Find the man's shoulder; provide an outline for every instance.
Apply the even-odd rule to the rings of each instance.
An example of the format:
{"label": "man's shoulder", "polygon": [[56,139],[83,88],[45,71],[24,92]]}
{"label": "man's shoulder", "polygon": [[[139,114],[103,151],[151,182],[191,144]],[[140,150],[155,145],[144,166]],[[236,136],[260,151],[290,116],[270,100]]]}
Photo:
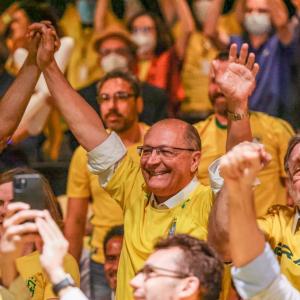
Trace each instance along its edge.
{"label": "man's shoulder", "polygon": [[268,210],[266,216],[265,214],[265,218],[272,217],[276,217],[280,219],[289,219],[294,216],[295,212],[295,208],[289,207],[285,205],[272,205]]}

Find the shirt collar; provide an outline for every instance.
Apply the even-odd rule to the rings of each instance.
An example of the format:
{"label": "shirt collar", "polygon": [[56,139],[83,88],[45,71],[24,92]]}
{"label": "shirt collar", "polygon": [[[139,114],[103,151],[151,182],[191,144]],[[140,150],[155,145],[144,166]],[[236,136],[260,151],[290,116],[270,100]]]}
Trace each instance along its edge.
{"label": "shirt collar", "polygon": [[199,183],[199,181],[195,176],[190,182],[190,183],[183,188],[183,189],[173,196],[167,200],[162,203],[157,203],[157,201],[155,198],[154,194],[152,193],[150,198],[150,202],[153,207],[159,209],[170,209],[174,207],[183,200],[187,198],[189,195],[196,187]]}
{"label": "shirt collar", "polygon": [[[295,234],[297,229],[298,222],[300,221],[300,212],[298,208],[296,208],[294,217],[292,229],[292,233]],[[298,225],[298,229],[299,231],[299,227]]]}

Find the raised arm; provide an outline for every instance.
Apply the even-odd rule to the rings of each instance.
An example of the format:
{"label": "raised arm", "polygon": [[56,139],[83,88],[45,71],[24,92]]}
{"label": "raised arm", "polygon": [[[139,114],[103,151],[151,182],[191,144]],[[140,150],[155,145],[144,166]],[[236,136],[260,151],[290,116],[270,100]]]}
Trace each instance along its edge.
{"label": "raised arm", "polygon": [[181,27],[181,33],[179,38],[177,39],[176,44],[176,48],[178,56],[183,60],[188,41],[191,33],[195,30],[195,26],[193,18],[189,7],[186,1],[187,0],[175,0],[174,2],[176,9],[176,13],[179,18],[180,23]]}
{"label": "raised arm", "polygon": [[94,29],[96,33],[99,32],[100,32],[104,29],[106,24],[105,25],[106,17],[106,13],[108,9],[108,4],[109,0],[97,0],[95,12],[94,17]]}
{"label": "raised arm", "polygon": [[220,164],[220,171],[225,182],[229,204],[229,243],[232,260],[235,266],[238,267],[245,265],[262,253],[265,245],[265,239],[263,234],[259,229],[256,220],[256,216],[253,193],[253,185],[259,172],[271,158],[269,154],[265,152],[263,145],[254,143],[244,143],[239,145],[222,157]]}
{"label": "raised arm", "polygon": [[268,0],[268,5],[269,5],[272,22],[276,30],[279,39],[282,43],[283,44],[287,45],[291,43],[293,37],[294,27],[290,21],[289,22],[288,12],[287,8],[283,0]]}
{"label": "raised arm", "polygon": [[[239,58],[237,58],[237,47],[234,43],[230,49],[230,63],[224,73],[219,68],[217,62],[213,62],[213,69],[216,80],[220,87],[221,91],[225,96],[227,101],[227,106],[229,114],[226,150],[230,150],[239,143],[252,140],[252,136],[251,131],[248,112],[248,99],[252,92],[255,86],[255,77],[260,67],[255,62],[255,57],[252,52],[248,57],[248,47],[245,43],[242,47]],[[211,214],[208,229],[208,237],[209,243],[213,245],[226,262],[230,259],[230,252],[228,248],[228,199],[226,187],[218,193]]]}
{"label": "raised arm", "polygon": [[33,92],[38,79],[40,75],[40,70],[36,62],[36,58],[37,48],[40,38],[40,33],[27,38],[31,39],[30,40],[30,44],[29,53],[27,58],[23,66],[20,70],[16,78],[5,94],[2,98],[0,102],[0,140],[5,139],[11,135],[17,127],[20,121],[28,103]]}
{"label": "raised arm", "polygon": [[209,38],[212,39],[219,48],[224,48],[228,46],[229,42],[229,36],[223,33],[221,34],[218,30],[218,22],[224,6],[224,0],[212,0],[213,4],[212,3],[211,7],[208,12],[209,17],[205,20],[204,26],[203,30],[205,35]]}
{"label": "raised arm", "polygon": [[88,151],[93,149],[104,141],[108,135],[99,116],[92,108],[70,85],[60,70],[54,58],[54,43],[58,38],[53,36],[53,28],[41,23],[35,23],[30,26],[30,30],[33,32],[41,32],[42,38],[39,47],[39,54],[37,58],[38,64],[43,73],[50,92],[52,96],[54,103],[62,114],[69,126],[69,127],[81,145]]}

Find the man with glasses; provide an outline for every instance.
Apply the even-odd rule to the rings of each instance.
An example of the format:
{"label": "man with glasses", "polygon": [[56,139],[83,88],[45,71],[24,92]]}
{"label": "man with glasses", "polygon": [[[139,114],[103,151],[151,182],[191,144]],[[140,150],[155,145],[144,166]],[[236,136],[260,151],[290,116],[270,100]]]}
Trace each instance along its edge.
{"label": "man with glasses", "polygon": [[147,259],[143,267],[130,282],[133,289],[133,293],[134,299],[145,299],[149,300],[162,299],[172,299],[176,300],[185,299],[195,300],[202,299],[218,299],[220,294],[222,278],[223,265],[213,249],[208,246],[205,242],[184,234],[180,234],[160,241],[154,247],[155,251]]}
{"label": "man with glasses", "polygon": [[[90,239],[91,250],[90,265],[90,277],[91,299],[110,299],[111,291],[104,275],[104,256],[103,241],[106,234],[112,227],[123,223],[122,209],[99,184],[97,176],[90,173],[87,167],[87,153],[83,147],[79,146],[74,153],[70,164],[67,187],[68,205],[67,214],[64,233],[70,244],[70,252],[79,262],[81,257],[86,224],[88,205],[91,201],[93,215],[91,219],[91,223],[93,227]],[[136,150],[136,146],[142,143],[145,132],[148,130],[148,126],[143,123],[138,122],[138,116],[143,108],[143,102],[140,95],[140,89],[139,84],[136,78],[128,73],[116,70],[106,74],[98,84],[98,101],[102,119],[108,131],[113,131],[117,133],[126,147],[129,147],[129,153],[133,160],[137,162],[140,160]]]}
{"label": "man with glasses", "polygon": [[[99,65],[104,74],[116,70],[130,71],[135,74],[137,62],[136,52],[137,46],[132,40],[128,32],[120,27],[114,25],[109,27],[95,37],[94,48],[98,55]],[[141,82],[141,96],[144,102],[144,106],[139,115],[139,120],[149,125],[151,125],[157,121],[167,117],[167,113],[166,108],[168,100],[167,93],[163,90],[145,82]],[[98,80],[79,90],[80,95],[98,112],[100,113],[99,106],[97,102],[98,90],[97,88]],[[72,148],[74,149],[78,144],[76,140],[72,138]]]}
{"label": "man with glasses", "polygon": [[[183,121],[175,119],[167,119],[158,122],[145,134],[140,163],[135,162],[127,153],[126,148],[115,132],[108,134],[97,114],[70,86],[58,68],[53,56],[53,41],[49,38],[41,43],[38,59],[40,67],[43,71],[50,91],[58,108],[65,118],[68,124],[80,143],[88,152],[89,168],[99,176],[99,181],[123,209],[125,233],[118,274],[117,299],[132,299],[131,291],[128,287],[129,282],[153,250],[153,246],[161,236],[171,236],[177,233],[187,233],[202,239],[206,238],[208,220],[213,199],[213,194],[211,189],[200,184],[196,176],[201,154],[201,142],[197,129]],[[218,70],[218,65],[214,63],[214,70],[223,92],[229,100],[229,110],[236,118],[229,123],[227,145],[228,149],[245,140],[251,140],[251,134],[247,110],[248,98],[255,86],[255,78],[259,68],[252,53],[248,57],[248,48],[246,44],[242,48],[239,57],[237,57],[237,45],[232,45],[230,51],[230,63],[226,71],[220,76]],[[46,30],[44,24],[36,24],[30,27],[33,32],[38,31],[42,33]],[[221,192],[220,197],[227,195]]]}

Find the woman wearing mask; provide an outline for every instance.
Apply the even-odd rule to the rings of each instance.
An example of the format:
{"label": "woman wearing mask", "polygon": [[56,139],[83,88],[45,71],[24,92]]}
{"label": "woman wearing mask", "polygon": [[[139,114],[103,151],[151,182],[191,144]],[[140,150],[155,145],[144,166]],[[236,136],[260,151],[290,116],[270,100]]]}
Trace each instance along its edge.
{"label": "woman wearing mask", "polygon": [[167,91],[170,101],[168,109],[169,116],[175,116],[178,110],[180,101],[184,99],[184,94],[180,79],[181,66],[184,58],[187,44],[190,35],[194,30],[194,22],[188,6],[185,0],[176,0],[171,2],[175,4],[177,16],[179,17],[181,28],[181,33],[174,44],[169,33],[164,24],[156,15],[148,12],[141,12],[132,17],[128,25],[130,31],[133,39],[138,46],[138,57],[139,61],[138,66],[137,73],[140,79],[154,85]]}

